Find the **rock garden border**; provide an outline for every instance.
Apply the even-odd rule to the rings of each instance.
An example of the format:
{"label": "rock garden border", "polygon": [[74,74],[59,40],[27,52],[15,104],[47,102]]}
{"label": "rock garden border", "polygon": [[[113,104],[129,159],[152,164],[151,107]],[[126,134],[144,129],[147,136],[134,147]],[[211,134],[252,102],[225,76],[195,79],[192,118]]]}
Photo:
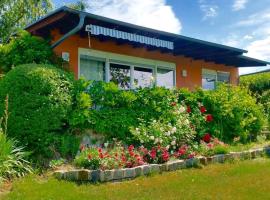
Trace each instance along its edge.
{"label": "rock garden border", "polygon": [[254,159],[265,155],[270,155],[270,146],[267,147],[245,151],[239,152],[231,152],[227,154],[221,154],[208,157],[201,156],[185,160],[178,160],[170,161],[166,163],[162,164],[151,164],[139,166],[132,168],[128,168],[108,170],[94,170],[82,169],[62,170],[58,170],[53,173],[56,178],[60,180],[76,181],[81,182],[101,182],[120,181],[128,179],[133,179],[140,176],[144,176],[149,175],[153,173],[160,173],[168,171],[174,171],[187,168],[195,167],[201,164],[205,165],[217,163],[224,163],[225,161],[236,160],[243,160]]}

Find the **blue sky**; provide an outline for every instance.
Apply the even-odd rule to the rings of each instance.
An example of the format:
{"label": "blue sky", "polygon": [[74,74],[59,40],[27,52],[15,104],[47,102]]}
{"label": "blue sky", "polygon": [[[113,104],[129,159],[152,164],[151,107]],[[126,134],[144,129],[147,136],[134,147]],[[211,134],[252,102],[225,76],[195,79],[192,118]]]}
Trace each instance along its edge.
{"label": "blue sky", "polygon": [[[249,51],[248,56],[270,61],[270,0],[181,0],[85,0],[89,5],[88,11],[97,14],[149,27],[180,34],[191,37],[219,43],[245,49]],[[54,0],[55,8],[71,2],[76,2],[73,0]],[[266,68],[242,68],[239,73],[246,73],[261,70]]]}

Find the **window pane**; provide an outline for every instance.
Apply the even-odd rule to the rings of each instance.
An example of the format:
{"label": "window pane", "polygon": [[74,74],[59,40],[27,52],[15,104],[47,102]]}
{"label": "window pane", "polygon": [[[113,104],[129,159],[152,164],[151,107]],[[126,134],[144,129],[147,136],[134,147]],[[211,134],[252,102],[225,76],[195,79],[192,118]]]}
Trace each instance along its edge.
{"label": "window pane", "polygon": [[174,87],[174,70],[169,69],[165,69],[157,68],[157,86],[163,86],[167,88],[171,88]]}
{"label": "window pane", "polygon": [[130,89],[130,66],[118,64],[115,64],[111,63],[110,66],[110,81],[114,82],[116,84],[121,88],[126,89]]}
{"label": "window pane", "polygon": [[202,88],[207,90],[211,90],[215,89],[216,76],[217,76],[215,71],[211,72],[212,71],[207,71],[203,70],[202,79]]}
{"label": "window pane", "polygon": [[217,81],[227,83],[231,82],[230,81],[230,73],[224,72],[217,72]]}
{"label": "window pane", "polygon": [[80,77],[84,77],[85,78],[88,80],[92,80],[101,81],[105,80],[105,62],[101,61],[92,60],[84,56],[80,58]]}
{"label": "window pane", "polygon": [[134,84],[135,88],[143,87],[141,88],[147,87],[151,87],[152,85],[153,75],[152,71],[154,71],[151,69],[138,67],[134,67]]}

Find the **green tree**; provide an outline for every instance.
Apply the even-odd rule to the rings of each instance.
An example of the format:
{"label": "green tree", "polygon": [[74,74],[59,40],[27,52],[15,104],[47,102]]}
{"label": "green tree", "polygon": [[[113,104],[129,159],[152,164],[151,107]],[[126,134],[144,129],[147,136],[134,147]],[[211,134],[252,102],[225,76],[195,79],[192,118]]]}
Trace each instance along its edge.
{"label": "green tree", "polygon": [[73,9],[74,9],[82,11],[87,11],[85,10],[89,7],[85,0],[78,0],[77,2],[68,4],[67,6]]}
{"label": "green tree", "polygon": [[2,43],[6,43],[12,35],[13,34],[18,30],[35,21],[44,15],[50,10],[52,9],[52,5],[51,0],[1,0],[0,3],[0,42]]}

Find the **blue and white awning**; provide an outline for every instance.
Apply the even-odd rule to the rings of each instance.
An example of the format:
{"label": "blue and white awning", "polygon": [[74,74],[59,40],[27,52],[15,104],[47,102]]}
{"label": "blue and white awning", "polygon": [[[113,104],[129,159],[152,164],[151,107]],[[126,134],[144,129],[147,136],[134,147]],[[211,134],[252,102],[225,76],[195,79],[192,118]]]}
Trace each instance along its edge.
{"label": "blue and white awning", "polygon": [[174,48],[174,43],[170,41],[162,40],[155,38],[139,35],[132,33],[125,32],[113,29],[103,27],[90,24],[91,25],[86,25],[86,26],[85,30],[93,35],[102,35],[120,39],[127,40],[134,42],[139,42],[137,43],[145,44],[157,47],[165,48],[173,50]]}

